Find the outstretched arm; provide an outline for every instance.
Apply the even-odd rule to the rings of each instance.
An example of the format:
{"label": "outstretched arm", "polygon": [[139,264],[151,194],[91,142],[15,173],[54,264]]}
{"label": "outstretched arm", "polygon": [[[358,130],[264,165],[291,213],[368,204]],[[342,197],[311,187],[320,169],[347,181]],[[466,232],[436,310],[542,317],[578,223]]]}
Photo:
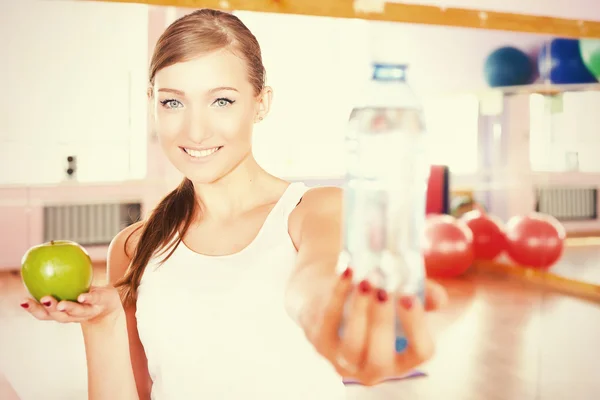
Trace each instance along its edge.
{"label": "outstretched arm", "polygon": [[[424,309],[438,309],[446,300],[445,291],[438,285],[428,281],[426,290],[427,298],[425,305],[420,304],[417,299],[409,296],[397,300],[383,291],[372,288],[366,281],[354,286],[351,277],[351,268],[340,276],[337,271],[338,259],[342,246],[343,191],[338,188],[319,188],[309,190],[290,216],[289,233],[298,251],[297,263],[289,281],[286,293],[286,307],[290,315],[302,328],[317,350],[326,358],[330,360],[341,375],[356,378],[364,384],[374,384],[390,376],[403,374],[431,357],[433,350],[433,343],[426,326]],[[410,344],[408,349],[400,354],[394,354],[395,329],[395,318],[400,318]],[[337,333],[344,316],[344,325],[342,335]],[[342,312],[347,304],[349,314],[342,316]]]}

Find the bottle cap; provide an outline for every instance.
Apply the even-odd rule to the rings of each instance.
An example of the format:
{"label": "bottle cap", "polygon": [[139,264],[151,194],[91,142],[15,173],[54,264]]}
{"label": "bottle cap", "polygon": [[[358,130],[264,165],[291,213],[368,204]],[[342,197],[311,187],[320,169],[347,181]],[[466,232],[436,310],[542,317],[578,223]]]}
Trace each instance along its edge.
{"label": "bottle cap", "polygon": [[406,64],[395,64],[374,62],[373,65],[373,72],[372,79],[379,81],[397,81],[402,82],[406,81],[406,71],[408,67]]}

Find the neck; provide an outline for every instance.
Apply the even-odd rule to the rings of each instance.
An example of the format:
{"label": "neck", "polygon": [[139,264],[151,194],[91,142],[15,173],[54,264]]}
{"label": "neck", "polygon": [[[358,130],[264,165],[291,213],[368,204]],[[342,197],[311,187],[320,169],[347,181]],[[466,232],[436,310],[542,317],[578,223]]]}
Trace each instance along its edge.
{"label": "neck", "polygon": [[236,216],[251,208],[257,200],[248,194],[257,192],[251,189],[258,185],[262,185],[270,175],[265,170],[261,168],[253,157],[250,155],[229,173],[217,181],[210,183],[194,184],[195,192],[201,206],[202,219],[207,219],[226,220]]}

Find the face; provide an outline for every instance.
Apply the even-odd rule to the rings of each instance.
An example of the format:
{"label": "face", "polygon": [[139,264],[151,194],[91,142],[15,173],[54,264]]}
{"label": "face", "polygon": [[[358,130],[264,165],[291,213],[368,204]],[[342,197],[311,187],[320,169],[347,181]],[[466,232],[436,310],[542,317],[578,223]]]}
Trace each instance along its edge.
{"label": "face", "polygon": [[271,94],[269,88],[257,96],[253,87],[249,82],[247,66],[243,60],[227,50],[219,50],[190,61],[172,65],[157,72],[151,98],[156,132],[164,152],[175,167],[194,183],[212,183],[227,175],[251,158],[251,149],[253,125],[263,119],[268,111]]}

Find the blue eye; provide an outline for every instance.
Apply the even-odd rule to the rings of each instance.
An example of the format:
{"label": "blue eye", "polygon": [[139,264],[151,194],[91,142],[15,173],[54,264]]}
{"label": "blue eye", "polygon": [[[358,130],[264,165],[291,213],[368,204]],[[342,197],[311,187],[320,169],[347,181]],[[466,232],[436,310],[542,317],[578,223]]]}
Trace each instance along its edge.
{"label": "blue eye", "polygon": [[177,100],[173,99],[167,99],[159,102],[166,108],[170,109],[179,108],[183,106],[182,103]]}
{"label": "blue eye", "polygon": [[220,98],[214,101],[216,102],[212,103],[218,106],[216,107],[225,107],[234,103],[235,102],[231,100],[226,98]]}

